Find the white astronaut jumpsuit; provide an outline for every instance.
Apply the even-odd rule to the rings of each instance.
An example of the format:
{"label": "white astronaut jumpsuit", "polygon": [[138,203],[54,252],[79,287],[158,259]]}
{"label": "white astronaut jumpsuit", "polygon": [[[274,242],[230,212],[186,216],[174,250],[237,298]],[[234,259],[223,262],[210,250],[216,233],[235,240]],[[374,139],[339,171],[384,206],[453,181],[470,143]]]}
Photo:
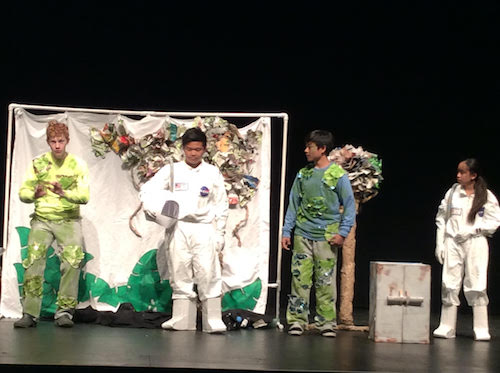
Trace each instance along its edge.
{"label": "white astronaut jumpsuit", "polygon": [[494,233],[500,224],[500,211],[497,199],[491,191],[487,190],[487,202],[476,215],[474,223],[468,223],[467,218],[474,198],[474,194],[468,196],[462,186],[458,185],[454,188],[450,188],[447,192],[439,207],[436,219],[437,230],[436,241],[436,258],[443,265],[442,276],[442,309],[440,326],[433,332],[435,337],[451,338],[455,337],[457,307],[460,303],[459,294],[463,281],[464,294],[469,306],[473,306],[474,318],[474,331],[476,340],[489,340],[487,312],[488,298],[486,291],[487,285],[487,272],[489,253],[488,243],[486,238]]}
{"label": "white astronaut jumpsuit", "polygon": [[[196,283],[199,297],[203,303],[204,331],[213,332],[226,327],[220,319],[220,300],[222,289],[221,270],[218,255],[223,248],[225,228],[228,212],[228,201],[223,178],[218,168],[202,161],[195,169],[184,162],[173,163],[173,194],[179,206],[179,214],[168,251],[168,263],[174,303],[172,319],[162,325],[165,329],[196,330],[196,301],[197,295],[193,288]],[[154,177],[141,187],[140,198],[144,202],[158,195],[160,200],[171,183],[169,165],[162,168]],[[217,319],[210,328],[211,321],[206,319],[213,317],[214,312]]]}

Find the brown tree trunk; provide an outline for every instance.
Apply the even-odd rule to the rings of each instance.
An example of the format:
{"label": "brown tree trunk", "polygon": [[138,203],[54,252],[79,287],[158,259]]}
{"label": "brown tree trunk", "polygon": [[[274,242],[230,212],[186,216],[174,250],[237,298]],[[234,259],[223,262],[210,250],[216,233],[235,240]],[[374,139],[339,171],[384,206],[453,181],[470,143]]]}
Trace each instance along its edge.
{"label": "brown tree trunk", "polygon": [[[356,229],[357,225],[356,220],[349,234],[345,239],[342,249],[342,264],[340,272],[340,303],[338,320],[340,325],[350,326],[354,326],[353,313],[354,283],[355,283],[355,260],[356,238]],[[356,205],[356,215],[359,207],[359,201],[355,201]]]}
{"label": "brown tree trunk", "polygon": [[353,315],[353,304],[355,276],[355,249],[356,241],[355,237],[356,227],[356,222],[345,240],[342,249],[342,264],[340,274],[340,295],[339,320],[339,324],[352,325],[354,324]]}

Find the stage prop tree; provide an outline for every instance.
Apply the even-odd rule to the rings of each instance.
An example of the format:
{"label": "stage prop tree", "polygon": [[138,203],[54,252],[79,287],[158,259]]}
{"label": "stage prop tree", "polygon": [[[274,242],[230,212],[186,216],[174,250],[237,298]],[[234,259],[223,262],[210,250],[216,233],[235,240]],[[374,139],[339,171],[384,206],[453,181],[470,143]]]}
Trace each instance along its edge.
{"label": "stage prop tree", "polygon": [[[382,180],[382,160],[375,154],[366,151],[361,147],[356,148],[350,144],[343,147],[332,150],[329,155],[329,159],[341,166],[348,174],[352,187],[355,199],[356,207],[356,213],[359,214],[360,206],[376,196],[378,194]],[[353,306],[355,275],[355,264],[356,232],[357,226],[356,221],[349,234],[346,238],[342,250],[342,264],[340,272],[340,302],[338,320],[338,328],[346,330],[367,330],[367,327],[358,327],[354,325],[353,312]]]}

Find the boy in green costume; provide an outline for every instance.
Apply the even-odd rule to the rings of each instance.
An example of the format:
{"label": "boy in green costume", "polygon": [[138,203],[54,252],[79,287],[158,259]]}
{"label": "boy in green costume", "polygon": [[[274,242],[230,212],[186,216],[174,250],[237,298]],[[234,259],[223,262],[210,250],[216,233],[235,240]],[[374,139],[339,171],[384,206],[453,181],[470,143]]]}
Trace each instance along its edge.
{"label": "boy in green costume", "polygon": [[54,317],[56,325],[63,327],[72,327],[74,310],[77,304],[78,286],[82,262],[84,255],[83,238],[80,219],[80,204],[86,204],[89,199],[89,185],[88,168],[84,161],[65,151],[69,140],[68,126],[52,119],[48,124],[46,132],[47,142],[51,151],[40,155],[32,161],[19,192],[19,196],[22,202],[35,204],[35,210],[31,217],[31,229],[28,239],[28,253],[22,264],[25,269],[23,287],[23,317],[14,323],[14,327],[25,328],[36,326],[41,309],[44,274],[47,250],[56,239],[58,244],[54,249],[61,261],[61,277],[57,299],[57,309]]}
{"label": "boy in green costume", "polygon": [[314,281],[316,300],[315,326],[326,337],[336,337],[336,272],[337,252],[354,223],[356,213],[353,193],[347,173],[338,165],[329,161],[327,156],[333,148],[333,136],[329,131],[315,130],[306,137],[304,153],[310,164],[299,171],[292,186],[282,236],[282,247],[289,251],[291,244],[291,233],[294,228],[294,238],[292,262],[292,285],[287,308],[287,321],[290,335],[301,335],[308,324],[310,290]]}

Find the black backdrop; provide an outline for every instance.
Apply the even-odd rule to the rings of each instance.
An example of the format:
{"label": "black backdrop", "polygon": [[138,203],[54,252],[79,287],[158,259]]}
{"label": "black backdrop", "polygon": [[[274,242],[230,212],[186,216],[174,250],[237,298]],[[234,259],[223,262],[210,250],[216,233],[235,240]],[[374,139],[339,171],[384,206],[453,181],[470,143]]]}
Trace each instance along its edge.
{"label": "black backdrop", "polygon": [[[290,116],[287,192],[297,170],[304,164],[303,137],[310,129],[323,128],[334,132],[337,145],[352,144],[376,153],[383,159],[383,182],[380,195],[363,206],[358,218],[355,307],[368,307],[369,262],[375,260],[424,262],[432,265],[432,308],[439,310],[440,268],[434,258],[434,218],[437,207],[446,190],[454,181],[457,161],[469,156],[477,157],[482,162],[490,189],[500,194],[500,172],[498,168],[499,68],[498,6],[493,2],[483,2],[467,7],[455,4],[357,4],[326,7],[309,3],[284,3],[283,7],[245,3],[217,4],[210,2],[158,6],[151,2],[121,2],[111,5],[83,2],[41,4],[21,1],[2,5],[1,107],[3,115],[2,155],[5,153],[8,103],[15,103],[138,110],[287,112]],[[492,238],[489,273],[490,313],[500,313],[500,237]],[[289,290],[289,254],[285,253],[283,272],[284,294]],[[274,192],[272,204],[276,217],[277,196]],[[278,222],[273,219],[273,232],[277,231]]]}

